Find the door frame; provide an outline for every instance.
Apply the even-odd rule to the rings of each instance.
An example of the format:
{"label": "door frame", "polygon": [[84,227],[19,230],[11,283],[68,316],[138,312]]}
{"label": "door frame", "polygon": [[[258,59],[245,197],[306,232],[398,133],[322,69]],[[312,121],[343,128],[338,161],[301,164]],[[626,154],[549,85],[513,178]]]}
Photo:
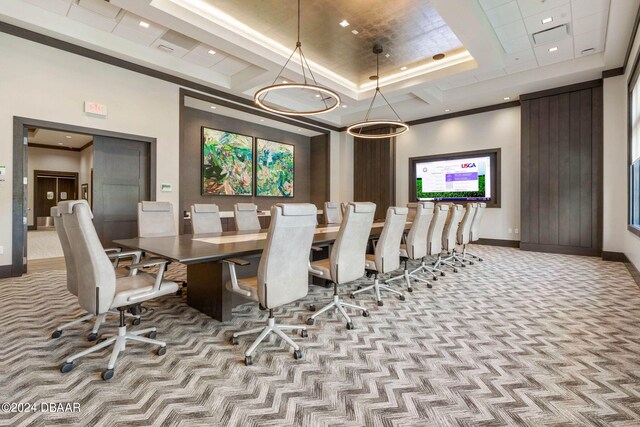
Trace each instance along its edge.
{"label": "door frame", "polygon": [[157,139],[153,137],[131,134],[54,122],[17,116],[13,116],[13,196],[12,225],[12,260],[10,277],[18,277],[25,273],[27,268],[26,248],[27,236],[27,212],[28,158],[27,144],[28,140],[28,132],[27,128],[32,127],[74,133],[81,133],[90,135],[124,139],[149,143],[150,152],[150,172],[149,183],[151,200],[156,200],[156,187]]}
{"label": "door frame", "polygon": [[33,204],[33,210],[34,222],[33,229],[37,231],[37,217],[36,215],[38,203],[38,198],[36,197],[38,188],[38,182],[37,178],[40,176],[60,177],[65,178],[71,178],[75,180],[75,194],[78,195],[79,193],[79,187],[78,183],[79,179],[79,173],[75,172],[54,171],[44,170],[33,170],[33,193],[34,197]]}

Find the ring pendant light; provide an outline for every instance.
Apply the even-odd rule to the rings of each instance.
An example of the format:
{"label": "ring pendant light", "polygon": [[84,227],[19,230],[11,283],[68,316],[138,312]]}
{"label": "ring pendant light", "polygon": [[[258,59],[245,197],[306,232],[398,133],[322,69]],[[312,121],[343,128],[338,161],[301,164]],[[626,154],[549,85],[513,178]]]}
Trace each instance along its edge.
{"label": "ring pendant light", "polygon": [[[351,125],[347,128],[347,133],[355,137],[367,139],[376,139],[394,137],[402,134],[408,131],[409,126],[403,121],[380,90],[379,85],[379,56],[383,51],[383,47],[377,43],[372,50],[376,55],[376,76],[375,74],[376,85],[375,92],[368,109],[364,121],[358,122]],[[369,120],[370,115],[375,101],[378,93],[387,105],[393,112],[398,120],[388,119],[375,120],[375,119]],[[388,126],[395,128],[394,132],[389,132],[385,134],[376,134],[362,133],[362,131],[375,126]]]}
{"label": "ring pendant light", "polygon": [[[318,84],[312,71],[302,50],[300,39],[300,0],[298,0],[297,5],[297,40],[295,48],[274,80],[272,84],[257,91],[254,96],[254,102],[263,109],[275,113],[292,116],[304,116],[320,114],[329,112],[337,108],[340,104],[341,100],[338,94],[330,89]],[[267,105],[265,101],[268,95],[277,92],[287,91],[293,89],[299,89],[311,92],[324,103],[324,108],[297,111],[279,108],[273,105]],[[276,84],[277,81],[282,78],[282,74],[293,57],[298,52],[303,78],[303,83],[295,83],[297,82]]]}

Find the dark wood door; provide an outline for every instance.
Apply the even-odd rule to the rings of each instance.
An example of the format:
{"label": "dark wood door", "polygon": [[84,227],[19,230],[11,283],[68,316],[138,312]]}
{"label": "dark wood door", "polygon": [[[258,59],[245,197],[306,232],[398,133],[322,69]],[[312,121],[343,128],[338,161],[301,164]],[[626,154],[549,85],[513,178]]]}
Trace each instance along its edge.
{"label": "dark wood door", "polygon": [[94,137],[93,202],[94,223],[103,245],[111,245],[112,240],[137,237],[137,205],[140,201],[149,200],[150,190],[150,148],[149,143],[129,140],[103,137]]}
{"label": "dark wood door", "polygon": [[51,207],[56,206],[57,202],[56,196],[57,178],[55,177],[36,177],[37,181],[35,189],[36,194],[34,195],[35,199],[34,204],[34,225],[37,225],[37,217],[49,217]]}
{"label": "dark wood door", "polygon": [[75,178],[65,177],[59,177],[58,182],[57,195],[58,201],[71,200],[75,200],[78,198],[76,192],[77,187]]}

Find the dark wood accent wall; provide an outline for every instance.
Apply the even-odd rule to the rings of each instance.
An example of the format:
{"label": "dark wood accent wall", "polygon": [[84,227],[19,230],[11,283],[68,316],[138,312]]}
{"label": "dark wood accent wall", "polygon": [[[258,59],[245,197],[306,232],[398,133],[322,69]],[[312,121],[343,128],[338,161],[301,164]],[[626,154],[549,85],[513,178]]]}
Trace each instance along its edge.
{"label": "dark wood accent wall", "polygon": [[[395,184],[395,138],[366,139],[360,138],[354,138],[354,202],[372,202],[377,204],[375,218],[385,218],[387,208],[396,204]],[[390,128],[382,128],[370,132],[382,134],[390,132]]]}
{"label": "dark wood accent wall", "polygon": [[603,115],[602,80],[543,92],[521,97],[521,130],[522,134],[521,189],[521,249],[526,250],[599,256],[602,250],[602,156],[603,142],[602,127]]}
{"label": "dark wood accent wall", "polygon": [[310,145],[311,151],[310,174],[311,178],[310,187],[310,202],[316,205],[319,209],[323,209],[324,202],[330,200],[329,187],[330,152],[329,137],[326,133],[312,137]]}

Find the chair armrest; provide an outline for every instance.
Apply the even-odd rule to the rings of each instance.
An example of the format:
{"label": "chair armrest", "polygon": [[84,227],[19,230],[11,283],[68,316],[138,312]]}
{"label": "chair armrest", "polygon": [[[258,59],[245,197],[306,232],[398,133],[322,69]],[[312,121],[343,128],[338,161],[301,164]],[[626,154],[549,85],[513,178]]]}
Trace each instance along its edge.
{"label": "chair armrest", "polygon": [[164,274],[166,271],[166,266],[171,263],[169,260],[159,258],[149,259],[126,267],[132,271],[131,275],[135,275],[138,269],[153,266],[159,266],[158,272],[156,274],[155,280],[153,288],[149,292],[132,296],[128,298],[128,302],[135,303],[146,301],[148,297],[156,294],[160,289],[164,278]]}
{"label": "chair armrest", "polygon": [[118,253],[122,251],[122,248],[118,247],[111,247],[109,248],[104,248],[104,251],[108,254],[114,252]]}
{"label": "chair armrest", "polygon": [[152,259],[144,260],[138,263],[132,264],[126,267],[126,268],[131,269],[137,269],[149,267],[159,265],[165,265],[170,263],[170,261],[165,259],[159,258],[154,258]]}
{"label": "chair armrest", "polygon": [[131,259],[132,264],[139,263],[142,257],[142,251],[133,250],[127,251],[120,251],[115,252],[107,253],[108,256],[111,261],[114,261],[114,268],[118,269],[119,265],[119,261],[123,259]]}
{"label": "chair armrest", "polygon": [[246,259],[236,258],[227,258],[229,259],[224,259],[223,262],[225,262],[231,265],[246,266],[251,264],[250,261],[244,260]]}

